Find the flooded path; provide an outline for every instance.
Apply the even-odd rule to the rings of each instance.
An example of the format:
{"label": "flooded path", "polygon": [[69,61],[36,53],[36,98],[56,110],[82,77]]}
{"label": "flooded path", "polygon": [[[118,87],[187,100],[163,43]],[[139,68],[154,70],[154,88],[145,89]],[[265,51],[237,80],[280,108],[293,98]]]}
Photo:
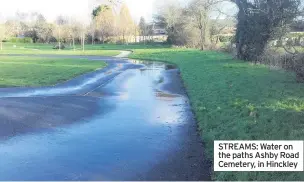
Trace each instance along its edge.
{"label": "flooded path", "polygon": [[[105,69],[79,77],[75,79],[53,87],[37,88],[16,88],[0,89],[0,180],[210,180],[210,164],[206,160],[203,153],[204,149],[196,130],[197,126],[192,114],[187,97],[182,86],[177,69],[172,69],[162,63],[133,61],[116,58],[107,58],[109,66]],[[106,58],[91,58],[93,61],[106,60]]]}

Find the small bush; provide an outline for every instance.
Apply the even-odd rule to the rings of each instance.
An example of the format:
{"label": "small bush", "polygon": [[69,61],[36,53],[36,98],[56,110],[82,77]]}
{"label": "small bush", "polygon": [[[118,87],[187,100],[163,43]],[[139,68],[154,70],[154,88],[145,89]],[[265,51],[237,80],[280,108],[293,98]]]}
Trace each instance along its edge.
{"label": "small bush", "polygon": [[232,53],[234,57],[236,53],[236,45],[232,43],[228,43],[224,44],[221,48],[222,53],[223,52],[230,53]]}
{"label": "small bush", "polygon": [[[53,49],[59,49],[59,45],[55,45],[54,47],[53,45]],[[65,47],[62,43],[60,46],[60,49],[65,49]]]}
{"label": "small bush", "polygon": [[233,40],[234,36],[232,35],[219,35],[219,38],[220,42],[231,42]]}
{"label": "small bush", "polygon": [[33,43],[33,42],[32,38],[27,37],[21,38],[16,37],[12,37],[8,39],[7,42],[16,43]]}

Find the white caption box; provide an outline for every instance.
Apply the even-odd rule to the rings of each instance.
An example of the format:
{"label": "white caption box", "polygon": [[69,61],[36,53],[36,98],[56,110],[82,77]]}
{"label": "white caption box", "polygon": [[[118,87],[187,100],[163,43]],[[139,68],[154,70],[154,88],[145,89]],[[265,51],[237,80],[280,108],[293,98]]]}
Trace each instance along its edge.
{"label": "white caption box", "polygon": [[303,171],[303,155],[304,141],[214,141],[214,171]]}

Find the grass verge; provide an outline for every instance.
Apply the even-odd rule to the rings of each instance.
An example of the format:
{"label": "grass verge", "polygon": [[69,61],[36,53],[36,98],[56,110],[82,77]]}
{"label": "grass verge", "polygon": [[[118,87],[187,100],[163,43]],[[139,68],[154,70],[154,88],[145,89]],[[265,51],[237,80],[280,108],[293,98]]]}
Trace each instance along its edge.
{"label": "grass verge", "polygon": [[[184,49],[139,49],[134,51],[130,58],[168,62],[175,64],[180,68],[182,77],[198,122],[202,138],[206,145],[206,152],[212,161],[213,155],[213,140],[303,140],[304,136],[304,84],[298,84],[293,73],[277,70],[271,70],[262,65],[252,65],[242,61],[234,60],[228,55],[216,52],[204,52],[196,50]],[[240,180],[244,181],[251,180],[266,180],[281,181],[285,180],[300,181],[304,180],[304,172],[215,172],[212,177],[216,180]]]}
{"label": "grass verge", "polygon": [[97,61],[89,61],[86,59],[79,59],[45,58],[37,57],[15,56],[0,56],[0,87],[15,87],[38,86],[42,86],[53,85],[70,79],[82,74],[99,69],[103,68],[107,65],[105,62]]}

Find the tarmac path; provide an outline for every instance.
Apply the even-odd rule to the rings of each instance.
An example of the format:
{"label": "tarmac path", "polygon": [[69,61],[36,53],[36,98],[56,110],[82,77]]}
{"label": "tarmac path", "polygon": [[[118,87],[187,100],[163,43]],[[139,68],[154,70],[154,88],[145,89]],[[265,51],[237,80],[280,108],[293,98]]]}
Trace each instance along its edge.
{"label": "tarmac path", "polygon": [[162,63],[134,61],[123,58],[129,53],[125,52],[117,57],[89,56],[71,56],[45,55],[51,57],[86,58],[91,61],[106,61],[109,65],[103,69],[77,77],[64,83],[53,86],[36,88],[0,88],[0,180],[194,180],[210,180],[210,163],[205,159],[203,145],[197,131],[197,125],[177,69],[173,69]]}

